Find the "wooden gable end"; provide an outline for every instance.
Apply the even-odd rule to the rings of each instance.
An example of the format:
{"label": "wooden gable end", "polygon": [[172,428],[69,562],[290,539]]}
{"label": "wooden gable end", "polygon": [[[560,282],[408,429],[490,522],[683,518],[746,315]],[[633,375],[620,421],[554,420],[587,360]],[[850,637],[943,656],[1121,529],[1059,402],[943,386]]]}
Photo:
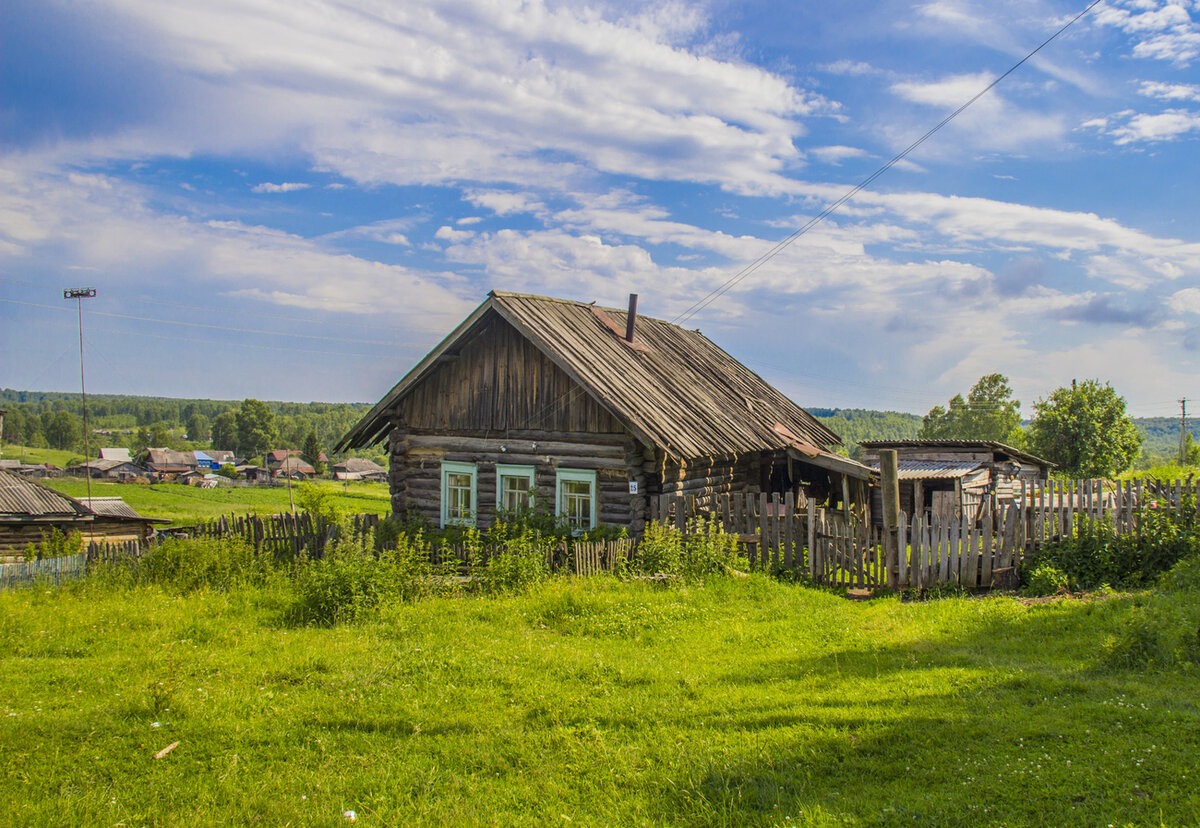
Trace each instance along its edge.
{"label": "wooden gable end", "polygon": [[616,418],[512,326],[495,314],[490,314],[473,334],[442,356],[435,368],[404,395],[398,406],[399,418],[411,429],[437,431],[500,432],[509,430],[560,432],[621,433],[627,431]]}

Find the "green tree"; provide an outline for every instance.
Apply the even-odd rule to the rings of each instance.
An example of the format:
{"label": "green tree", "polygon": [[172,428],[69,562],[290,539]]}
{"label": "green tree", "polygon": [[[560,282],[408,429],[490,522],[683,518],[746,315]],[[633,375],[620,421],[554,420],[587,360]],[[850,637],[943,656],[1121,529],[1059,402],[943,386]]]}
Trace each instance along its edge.
{"label": "green tree", "polygon": [[51,448],[67,450],[73,450],[82,445],[82,424],[80,419],[69,411],[59,410],[51,412],[45,412],[42,416],[42,430],[47,443]]}
{"label": "green tree", "polygon": [[1080,477],[1112,477],[1128,469],[1139,453],[1142,437],[1126,411],[1125,401],[1109,384],[1091,379],[1056,389],[1048,398],[1034,403],[1035,415],[1030,432],[1030,444],[1034,452],[1057,464],[1063,473]]}
{"label": "green tree", "polygon": [[242,403],[237,415],[238,450],[243,456],[250,457],[259,455],[270,449],[277,439],[277,434],[274,414],[266,404],[256,399],[247,398]]}
{"label": "green tree", "polygon": [[199,412],[194,412],[186,419],[186,426],[188,439],[192,441],[202,441],[210,439],[211,427],[209,419]]}
{"label": "green tree", "polygon": [[304,441],[302,451],[302,457],[313,466],[317,474],[321,475],[325,473],[325,465],[320,459],[322,449],[315,433],[309,432]]}
{"label": "green tree", "polygon": [[1020,439],[1020,402],[1012,397],[1013,393],[1006,376],[998,373],[982,376],[970,390],[966,399],[957,394],[950,400],[947,408],[936,406],[923,418],[920,439],[967,439],[1012,442]]}
{"label": "green tree", "polygon": [[14,408],[6,412],[3,416],[3,429],[2,442],[17,445],[25,445],[22,441],[25,433],[25,419],[20,410]]}
{"label": "green tree", "polygon": [[237,413],[231,408],[220,413],[213,419],[211,429],[211,440],[212,448],[217,450],[236,451],[238,447],[238,420]]}

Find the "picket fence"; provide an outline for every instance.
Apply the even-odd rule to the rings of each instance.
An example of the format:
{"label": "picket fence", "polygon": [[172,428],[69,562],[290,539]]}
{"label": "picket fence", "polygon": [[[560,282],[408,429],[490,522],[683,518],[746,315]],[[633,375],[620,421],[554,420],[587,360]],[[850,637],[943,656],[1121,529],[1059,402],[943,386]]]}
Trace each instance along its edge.
{"label": "picket fence", "polygon": [[887,560],[883,534],[859,505],[848,511],[819,508],[810,500],[799,509],[790,494],[726,494],[699,500],[693,496],[661,495],[651,500],[651,519],[685,530],[692,519],[715,520],[738,538],[753,568],[804,571],[817,583],[850,588],[924,589],[947,583],[975,589],[1017,585],[1022,561],[1043,544],[1071,536],[1078,519],[1109,520],[1118,535],[1139,532],[1143,515],[1156,510],[1195,510],[1200,502],[1200,483],[1193,480],[1160,481],[1154,478],[1119,482],[1098,480],[1020,482],[1006,498],[984,497],[975,509],[949,520],[937,515],[901,516],[894,560]]}

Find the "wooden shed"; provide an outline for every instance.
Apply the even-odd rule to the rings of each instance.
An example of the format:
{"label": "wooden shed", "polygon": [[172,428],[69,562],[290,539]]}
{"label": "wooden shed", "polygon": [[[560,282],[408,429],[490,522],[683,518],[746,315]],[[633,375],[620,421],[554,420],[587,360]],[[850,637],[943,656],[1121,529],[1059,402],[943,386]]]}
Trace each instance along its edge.
{"label": "wooden shed", "polygon": [[[957,521],[964,515],[975,520],[983,502],[993,496],[1001,501],[1010,500],[1022,481],[1047,480],[1053,463],[1000,442],[981,440],[900,440],[895,441],[865,441],[860,443],[863,463],[878,469],[880,450],[893,448],[897,453],[899,470],[901,510],[910,516],[918,513]],[[875,498],[878,505],[880,495],[876,491]]]}
{"label": "wooden shed", "polygon": [[832,452],[841,442],[835,434],[701,334],[636,313],[636,296],[628,309],[603,308],[580,302],[505,292],[494,292],[410,372],[343,437],[336,450],[361,449],[388,439],[393,511],[417,511],[439,524],[489,525],[498,511],[542,506],[581,530],[604,523],[642,531],[651,495],[676,492],[696,495],[701,502],[725,492],[791,491],[822,501],[863,496],[870,469]]}
{"label": "wooden shed", "polygon": [[0,551],[23,549],[28,543],[37,543],[53,528],[65,533],[80,532],[86,541],[95,540],[120,541],[151,537],[154,533],[154,524],[168,521],[145,518],[138,514],[118,497],[83,499],[72,498],[35,481],[0,469]]}

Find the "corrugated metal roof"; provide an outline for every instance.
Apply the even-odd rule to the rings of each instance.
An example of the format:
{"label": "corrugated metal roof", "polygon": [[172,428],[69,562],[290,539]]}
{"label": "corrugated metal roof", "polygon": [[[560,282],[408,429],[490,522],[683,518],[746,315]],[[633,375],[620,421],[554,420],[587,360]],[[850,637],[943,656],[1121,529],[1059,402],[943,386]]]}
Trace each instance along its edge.
{"label": "corrugated metal roof", "polygon": [[[79,501],[84,505],[88,505],[95,514],[107,517],[114,517],[138,520],[151,520],[139,514],[120,497],[113,496],[111,497],[103,497],[83,498]],[[162,520],[154,522],[170,522]]]}
{"label": "corrugated metal roof", "polygon": [[0,469],[0,519],[57,518],[69,519],[90,516],[87,508],[80,502],[34,481],[8,471]]}
{"label": "corrugated metal roof", "polygon": [[[898,462],[898,475],[900,479],[952,479],[965,477],[983,468],[983,464],[972,462],[955,462],[902,460]],[[874,463],[873,468],[878,469],[879,465]]]}
{"label": "corrugated metal roof", "polygon": [[498,314],[534,344],[641,439],[677,457],[698,457],[785,448],[795,442],[790,435],[824,450],[841,443],[837,435],[697,331],[639,314],[636,319],[635,346],[623,340],[627,310],[595,307],[579,302],[504,292],[495,292],[411,371],[342,439],[337,449],[366,447],[380,440],[389,431],[388,411],[433,368],[439,357],[493,313]]}

